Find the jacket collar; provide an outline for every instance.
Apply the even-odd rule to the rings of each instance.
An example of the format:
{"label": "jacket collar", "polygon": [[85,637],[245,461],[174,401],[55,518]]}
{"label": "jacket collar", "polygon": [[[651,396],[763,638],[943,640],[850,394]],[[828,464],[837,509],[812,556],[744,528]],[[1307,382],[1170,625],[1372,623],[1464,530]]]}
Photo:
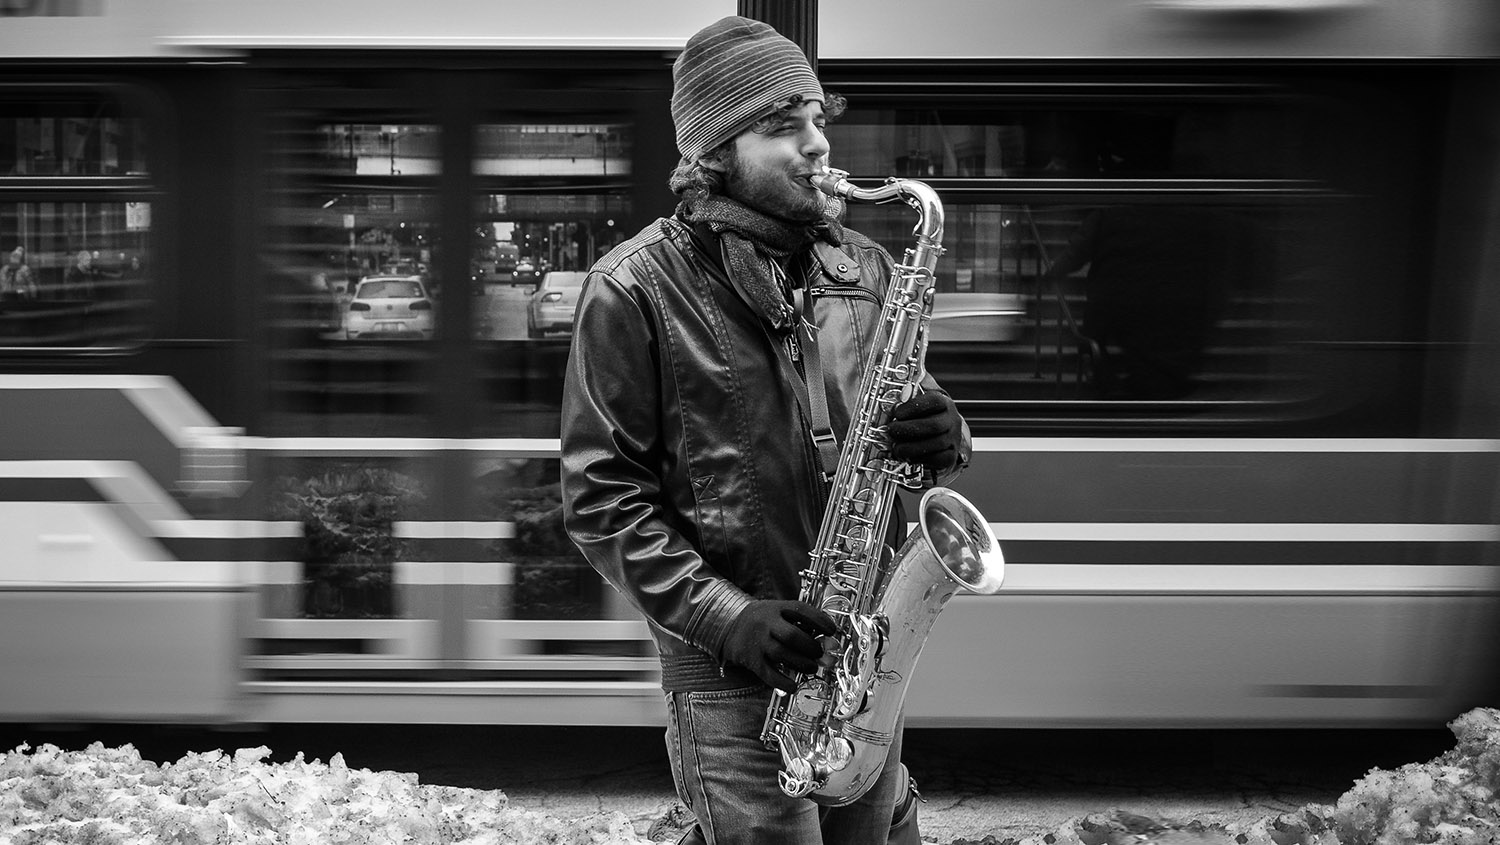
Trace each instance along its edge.
{"label": "jacket collar", "polygon": [[[809,253],[805,253],[797,259],[803,268],[797,287],[806,286],[816,282],[820,271],[840,282],[847,284],[857,284],[859,279],[858,262],[838,247],[820,241],[814,243]],[[674,221],[681,225],[688,233],[694,247],[723,279],[728,280],[719,237],[707,224],[690,224],[678,217],[674,217]]]}
{"label": "jacket collar", "polygon": [[719,274],[727,278],[728,276],[724,263],[719,236],[705,223],[689,224],[679,216],[674,218],[679,223],[687,230],[694,246],[697,250],[712,266]]}

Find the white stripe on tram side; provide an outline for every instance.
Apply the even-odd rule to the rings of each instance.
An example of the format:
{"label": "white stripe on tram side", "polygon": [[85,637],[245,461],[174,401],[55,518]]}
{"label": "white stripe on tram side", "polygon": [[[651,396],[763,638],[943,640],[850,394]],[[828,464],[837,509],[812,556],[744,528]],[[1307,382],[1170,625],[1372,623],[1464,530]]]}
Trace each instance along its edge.
{"label": "white stripe on tram side", "polygon": [[1068,541],[1243,542],[1412,542],[1435,543],[1466,542],[1500,542],[1500,526],[1490,524],[1378,523],[1244,523],[1160,522],[1097,523],[1075,522],[1021,523],[994,522],[989,524],[999,540]]}
{"label": "white stripe on tram side", "polygon": [[355,455],[377,457],[419,456],[448,451],[483,453],[515,458],[560,458],[561,447],[559,438],[491,438],[487,439],[385,437],[357,437],[341,438],[319,437],[245,437],[242,445],[248,451],[265,452],[287,457],[302,457]]}
{"label": "white stripe on tram side", "polygon": [[1286,564],[1031,564],[1007,562],[1002,591],[992,596],[961,595],[955,600],[981,602],[1023,595],[1192,596],[1375,596],[1500,595],[1500,572],[1493,566]]}
{"label": "white stripe on tram side", "polygon": [[1388,438],[1191,438],[1025,437],[1010,438],[994,437],[979,437],[973,439],[973,452],[979,453],[1044,452],[1091,452],[1290,453],[1451,453],[1455,454],[1500,453],[1500,440],[1490,439]]}
{"label": "white stripe on tram side", "polygon": [[[1500,439],[1386,438],[1200,438],[1022,437],[978,437],[973,440],[974,453],[1049,452],[1135,452],[1246,453],[1450,453],[1455,454],[1500,453]],[[349,454],[426,454],[439,451],[473,451],[513,457],[558,458],[562,452],[559,438],[269,437],[245,437],[244,448],[257,451],[282,453],[294,456]]]}

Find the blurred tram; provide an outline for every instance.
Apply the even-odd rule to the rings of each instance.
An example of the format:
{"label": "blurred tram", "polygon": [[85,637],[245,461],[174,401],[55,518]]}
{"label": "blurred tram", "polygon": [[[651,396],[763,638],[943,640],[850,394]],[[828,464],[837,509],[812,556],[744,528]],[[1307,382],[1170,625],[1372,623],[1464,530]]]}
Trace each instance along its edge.
{"label": "blurred tram", "polygon": [[[544,274],[578,270],[671,208],[670,62],[690,32],[736,8],[725,2],[511,4],[287,2],[52,0],[0,9],[0,526],[0,722],[658,724],[655,656],[637,614],[586,566],[560,530],[558,412],[568,336],[527,337],[528,288],[487,269],[502,254]],[[836,164],[867,185],[891,175],[928,181],[944,199],[948,221],[928,366],[953,394],[976,433],[976,457],[957,486],[992,522],[1010,564],[999,595],[956,597],[934,629],[907,701],[911,725],[1002,727],[1433,727],[1474,705],[1500,706],[1500,136],[1500,6],[1485,0],[935,0],[923,6],[820,0],[819,73],[851,106],[829,131]],[[914,222],[899,208],[856,206],[848,221],[900,254]],[[354,302],[358,281],[375,274],[420,281],[421,299]],[[373,310],[349,339],[350,308]]]}

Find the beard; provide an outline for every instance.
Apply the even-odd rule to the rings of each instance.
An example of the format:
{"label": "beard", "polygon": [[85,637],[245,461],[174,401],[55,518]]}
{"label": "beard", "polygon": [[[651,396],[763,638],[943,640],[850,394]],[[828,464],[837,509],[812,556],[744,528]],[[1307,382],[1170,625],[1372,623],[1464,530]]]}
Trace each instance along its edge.
{"label": "beard", "polygon": [[723,194],[727,197],[768,215],[799,223],[813,223],[823,219],[828,198],[822,192],[801,190],[791,171],[744,167],[732,144],[726,151],[726,169]]}

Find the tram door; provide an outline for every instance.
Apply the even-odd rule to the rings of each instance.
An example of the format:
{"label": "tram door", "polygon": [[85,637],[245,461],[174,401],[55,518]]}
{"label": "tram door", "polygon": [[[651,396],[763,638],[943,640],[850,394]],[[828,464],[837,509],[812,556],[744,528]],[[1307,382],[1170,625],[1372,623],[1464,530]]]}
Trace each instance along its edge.
{"label": "tram door", "polygon": [[[326,683],[354,677],[401,682],[411,691],[441,680],[505,683],[520,677],[557,678],[565,700],[572,680],[646,682],[655,670],[642,625],[627,615],[562,533],[557,453],[562,379],[571,339],[572,311],[584,269],[651,219],[670,212],[667,65],[631,57],[619,68],[596,56],[572,69],[467,67],[447,59],[443,71],[408,69],[267,72],[258,98],[269,119],[263,154],[271,166],[263,201],[268,373],[264,461],[270,520],[303,526],[297,558],[266,566],[253,665],[269,718],[316,718]],[[406,699],[360,698],[383,718],[402,719]],[[552,706],[543,698],[511,696],[516,708]],[[494,707],[493,699],[453,706]],[[472,718],[505,720],[493,710]],[[580,675],[579,657],[594,661]]]}

